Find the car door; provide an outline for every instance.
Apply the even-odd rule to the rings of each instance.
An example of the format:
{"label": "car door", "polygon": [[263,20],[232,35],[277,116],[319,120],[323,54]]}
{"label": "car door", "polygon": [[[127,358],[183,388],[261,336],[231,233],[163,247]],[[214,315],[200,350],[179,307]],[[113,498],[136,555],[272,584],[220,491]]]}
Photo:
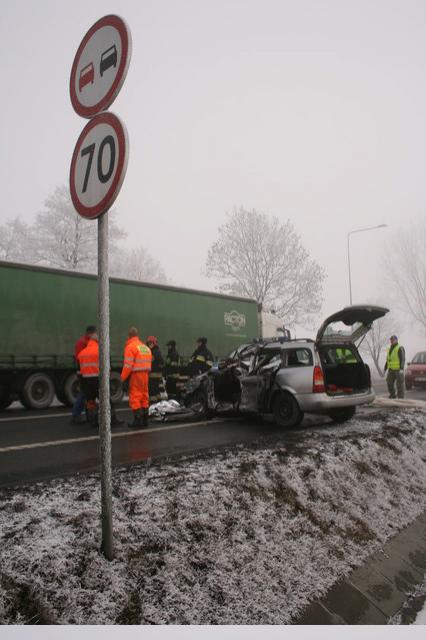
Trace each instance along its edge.
{"label": "car door", "polygon": [[241,399],[239,408],[241,411],[254,412],[263,412],[269,392],[272,386],[277,372],[280,368],[282,363],[280,349],[271,349],[266,348],[259,351],[254,358],[249,374],[241,377]]}

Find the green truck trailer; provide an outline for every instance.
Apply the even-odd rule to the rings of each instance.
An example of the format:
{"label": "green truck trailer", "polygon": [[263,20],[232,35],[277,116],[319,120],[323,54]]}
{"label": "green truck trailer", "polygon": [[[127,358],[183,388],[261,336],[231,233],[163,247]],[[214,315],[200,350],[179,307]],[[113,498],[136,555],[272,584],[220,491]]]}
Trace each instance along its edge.
{"label": "green truck trailer", "polygon": [[[56,396],[62,403],[70,405],[75,397],[77,380],[73,351],[75,342],[89,324],[97,324],[97,277],[92,275],[4,262],[0,262],[0,408],[5,408],[18,398],[25,407],[39,409],[48,407]],[[120,377],[123,350],[129,325],[138,326],[141,337],[156,335],[163,351],[168,340],[176,340],[179,351],[184,358],[189,358],[195,347],[195,340],[201,335],[208,337],[208,346],[217,358],[222,357],[238,346],[260,335],[260,316],[257,303],[253,300],[182,288],[110,278],[111,390],[115,402],[122,397]]]}

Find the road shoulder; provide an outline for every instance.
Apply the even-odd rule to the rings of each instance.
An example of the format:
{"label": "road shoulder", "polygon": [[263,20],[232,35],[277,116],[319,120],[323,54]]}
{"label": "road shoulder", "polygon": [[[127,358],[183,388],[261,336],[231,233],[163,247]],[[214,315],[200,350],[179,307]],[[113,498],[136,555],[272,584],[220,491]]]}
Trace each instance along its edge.
{"label": "road shoulder", "polygon": [[325,597],[310,604],[295,622],[299,625],[310,625],[357,624],[366,625],[387,624],[388,620],[400,610],[407,598],[407,594],[423,581],[426,570],[426,510],[414,522],[394,537],[379,551],[371,555],[363,565],[352,572],[348,577],[334,585]]}

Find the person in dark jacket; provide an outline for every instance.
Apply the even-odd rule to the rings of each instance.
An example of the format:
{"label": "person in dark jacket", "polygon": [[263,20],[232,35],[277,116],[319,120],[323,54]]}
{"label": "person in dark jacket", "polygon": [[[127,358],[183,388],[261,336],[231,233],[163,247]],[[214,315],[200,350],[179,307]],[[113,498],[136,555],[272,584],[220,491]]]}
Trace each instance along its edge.
{"label": "person in dark jacket", "polygon": [[150,405],[161,401],[162,397],[165,392],[163,381],[164,360],[159,347],[157,338],[154,336],[147,336],[146,343],[150,349],[152,354],[152,361],[151,370],[149,374],[149,399]]}
{"label": "person in dark jacket", "polygon": [[193,353],[188,368],[190,376],[193,377],[201,374],[207,371],[212,367],[213,363],[213,356],[207,347],[207,338],[201,337],[197,339],[197,347]]}
{"label": "person in dark jacket", "polygon": [[167,344],[168,350],[166,358],[166,388],[168,399],[177,399],[179,395],[178,385],[180,374],[180,357],[176,347],[176,340],[170,340]]}

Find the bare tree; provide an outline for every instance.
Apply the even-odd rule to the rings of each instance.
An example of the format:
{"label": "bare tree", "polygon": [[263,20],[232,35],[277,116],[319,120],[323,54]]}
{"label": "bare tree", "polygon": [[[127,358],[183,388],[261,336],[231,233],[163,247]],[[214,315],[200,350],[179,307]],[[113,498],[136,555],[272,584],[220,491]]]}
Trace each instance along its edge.
{"label": "bare tree", "polygon": [[387,245],[385,251],[385,267],[389,282],[389,291],[395,293],[398,306],[417,323],[421,326],[426,335],[426,218],[424,217],[411,224],[409,228],[399,229]]}
{"label": "bare tree", "polygon": [[386,348],[389,344],[390,335],[399,334],[401,326],[399,322],[394,320],[391,314],[388,314],[374,321],[371,328],[362,344],[361,350],[370,355],[377,371],[381,377],[384,377],[384,368]]}
{"label": "bare tree", "polygon": [[30,228],[17,217],[13,220],[9,220],[6,224],[0,226],[0,259],[8,261],[25,262],[31,262],[32,252],[31,250],[32,244],[30,240]]}
{"label": "bare tree", "polygon": [[209,250],[206,266],[208,277],[213,277],[219,280],[219,290],[238,295],[243,295],[253,298],[264,306],[265,310],[273,310],[280,316],[284,318],[287,325],[305,321],[321,309],[324,271],[309,255],[290,221],[282,223],[275,217],[270,217],[254,210],[250,211],[240,208],[228,216],[228,221],[218,229],[219,238]]}
{"label": "bare tree", "polygon": [[[97,223],[93,220],[86,220],[76,213],[71,200],[68,188],[63,186],[56,188],[53,194],[49,196],[45,202],[45,210],[39,213],[32,228],[32,232],[34,251],[34,263],[74,270],[79,269],[93,270],[97,262]],[[118,227],[114,220],[114,212],[110,211],[109,230],[110,248],[113,252],[117,242],[125,237],[126,233]]]}
{"label": "bare tree", "polygon": [[[90,272],[96,270],[97,260],[97,221],[83,219],[74,209],[67,187],[63,186],[55,189],[45,202],[45,210],[38,214],[33,225],[26,225],[17,218],[9,221],[0,227],[0,259],[12,261],[51,266],[73,270],[82,269]],[[128,235],[115,223],[116,214],[113,210],[108,213],[109,218],[109,231],[110,273],[114,276],[149,282],[167,283],[168,279],[162,266],[143,246],[136,249],[126,249],[119,246],[119,241]]]}
{"label": "bare tree", "polygon": [[148,250],[142,247],[121,251],[111,261],[111,276],[119,277],[141,281],[166,284],[168,280],[164,270],[159,261],[152,257]]}

